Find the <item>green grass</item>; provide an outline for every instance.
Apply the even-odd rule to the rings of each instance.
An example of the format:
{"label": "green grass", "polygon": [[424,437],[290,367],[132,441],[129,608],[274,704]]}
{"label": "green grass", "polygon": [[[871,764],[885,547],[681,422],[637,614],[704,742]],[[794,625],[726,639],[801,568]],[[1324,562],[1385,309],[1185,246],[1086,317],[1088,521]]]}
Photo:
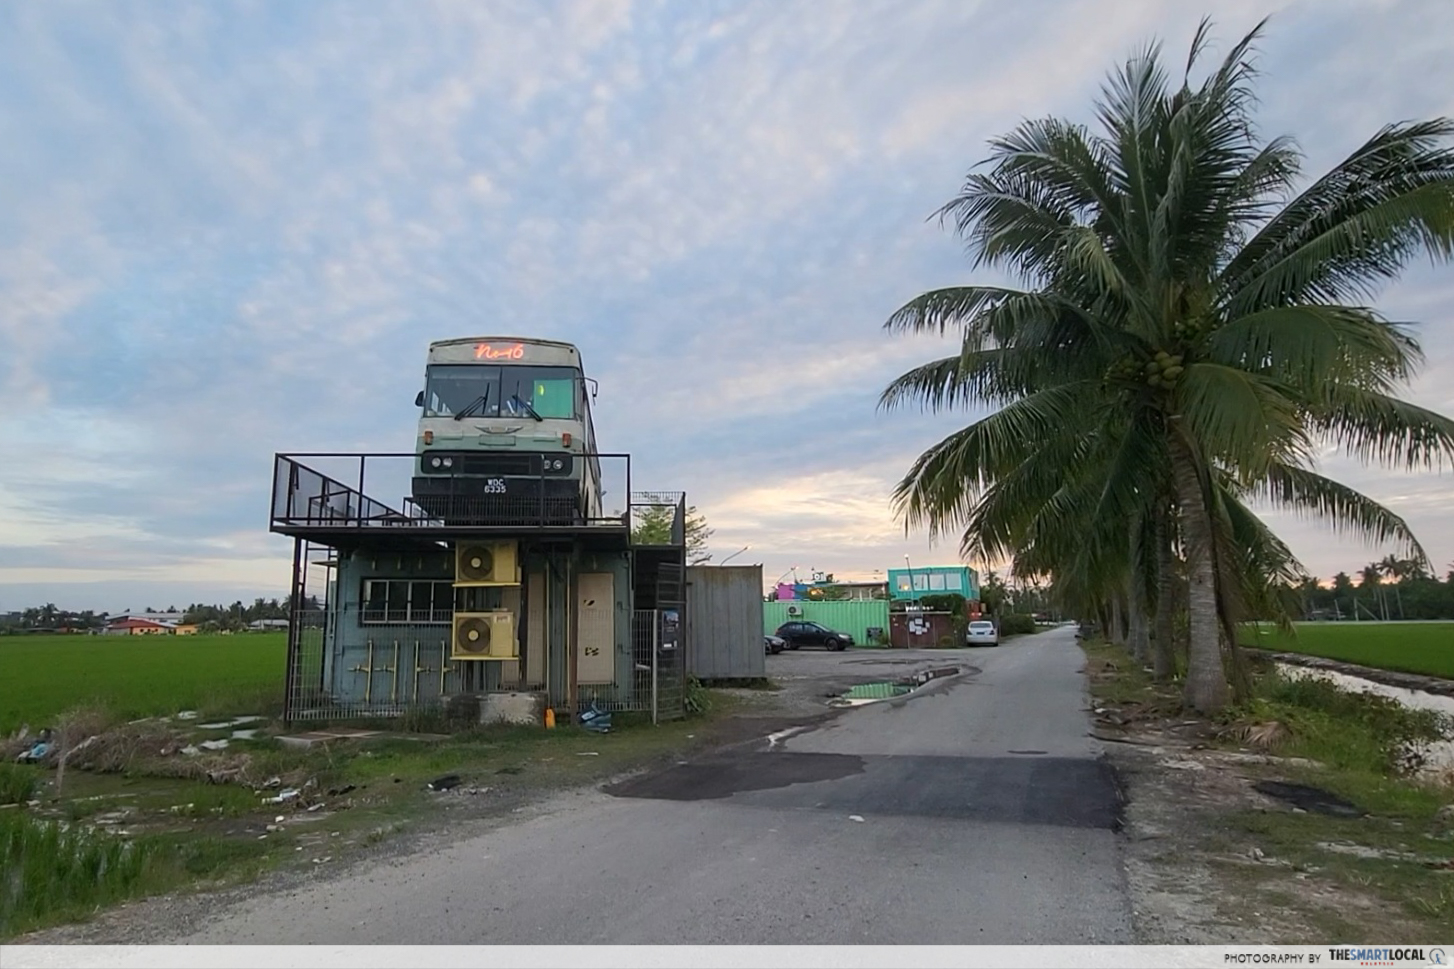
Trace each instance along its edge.
{"label": "green grass", "polygon": [[40,768],[23,764],[0,763],[0,805],[24,803],[33,797],[40,778]]}
{"label": "green grass", "polygon": [[[403,831],[500,810],[546,791],[603,780],[625,770],[672,762],[708,738],[714,720],[731,716],[743,701],[731,693],[701,690],[708,715],[653,726],[646,715],[616,714],[612,733],[598,736],[577,728],[479,727],[440,738],[391,736],[297,750],[266,738],[234,744],[227,753],[246,753],[250,777],[278,775],[283,787],[304,787],[304,797],[284,805],[266,804],[250,786],[216,785],[170,773],[189,764],[186,758],[138,755],[122,772],[100,773],[78,769],[68,771],[62,793],[52,770],[0,763],[0,788],[40,801],[33,807],[0,811],[0,939],[58,923],[79,920],[120,901],[195,887],[250,880],[268,869],[310,865],[316,856],[339,857],[386,840]],[[427,781],[448,774],[460,775],[460,789],[445,794],[428,791]],[[120,812],[127,836],[87,829]],[[265,830],[277,814],[289,818],[282,830]],[[316,816],[302,809],[310,800],[323,806]],[[71,824],[64,833],[53,822]]]}
{"label": "green grass", "polygon": [[0,733],[9,733],[25,722],[35,729],[52,723],[60,714],[79,707],[91,707],[125,719],[168,714],[192,708],[208,715],[277,713],[281,706],[287,636],[282,633],[251,633],[231,635],[153,636],[0,636]]}
{"label": "green grass", "polygon": [[0,882],[0,939],[42,926],[83,917],[105,905],[170,890],[207,878],[233,879],[258,872],[269,862],[270,846],[255,840],[198,837],[183,833],[152,834],[126,838],[73,825],[68,827],[18,811],[0,812],[0,868],[8,876]]}
{"label": "green grass", "polygon": [[1336,623],[1295,623],[1295,635],[1286,635],[1269,626],[1244,627],[1242,643],[1268,649],[1317,656],[1376,668],[1454,678],[1454,622],[1340,622]]}

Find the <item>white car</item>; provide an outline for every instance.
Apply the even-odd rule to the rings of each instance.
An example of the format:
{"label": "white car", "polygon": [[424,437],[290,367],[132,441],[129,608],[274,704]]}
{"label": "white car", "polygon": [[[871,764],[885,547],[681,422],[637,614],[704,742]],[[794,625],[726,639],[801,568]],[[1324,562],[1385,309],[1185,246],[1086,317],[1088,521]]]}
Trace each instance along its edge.
{"label": "white car", "polygon": [[966,634],[966,646],[999,646],[999,632],[994,622],[979,620],[970,622]]}

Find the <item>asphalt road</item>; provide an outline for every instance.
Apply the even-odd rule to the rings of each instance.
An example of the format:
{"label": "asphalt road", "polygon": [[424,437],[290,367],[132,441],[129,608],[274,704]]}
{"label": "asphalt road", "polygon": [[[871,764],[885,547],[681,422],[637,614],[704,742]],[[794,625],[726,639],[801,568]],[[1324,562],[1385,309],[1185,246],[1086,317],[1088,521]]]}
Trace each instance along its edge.
{"label": "asphalt road", "polygon": [[[676,767],[611,790],[568,797],[544,814],[478,835],[436,852],[416,854],[277,896],[259,896],[217,912],[200,932],[166,941],[193,943],[527,944],[532,943],[1130,943],[1129,910],[1116,836],[1117,790],[1087,733],[1081,656],[1068,627],[994,649],[938,654],[978,666],[980,672],[929,687],[921,696],[857,708],[816,729]],[[773,660],[840,664],[856,657],[851,651],[808,661],[805,653]]]}

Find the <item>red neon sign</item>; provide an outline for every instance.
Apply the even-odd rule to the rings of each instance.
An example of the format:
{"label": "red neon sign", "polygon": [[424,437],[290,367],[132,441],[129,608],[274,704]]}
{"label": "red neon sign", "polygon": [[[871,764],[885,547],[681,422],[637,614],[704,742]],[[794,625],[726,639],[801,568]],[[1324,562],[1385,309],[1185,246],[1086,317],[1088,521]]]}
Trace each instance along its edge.
{"label": "red neon sign", "polygon": [[517,344],[508,347],[496,348],[489,344],[478,344],[475,349],[475,359],[507,359],[518,360],[523,358],[524,352],[523,344]]}

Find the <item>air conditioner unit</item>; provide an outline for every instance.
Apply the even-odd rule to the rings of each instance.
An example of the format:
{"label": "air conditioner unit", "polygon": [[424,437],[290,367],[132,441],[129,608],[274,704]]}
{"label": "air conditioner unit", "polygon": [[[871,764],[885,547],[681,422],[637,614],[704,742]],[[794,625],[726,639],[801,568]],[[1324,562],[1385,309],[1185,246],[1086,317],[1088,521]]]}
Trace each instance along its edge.
{"label": "air conditioner unit", "polygon": [[458,613],[454,614],[451,660],[516,660],[519,655],[514,614],[508,611],[494,611],[478,613]]}
{"label": "air conditioner unit", "polygon": [[787,614],[790,616],[798,616],[802,615],[802,607],[795,605],[790,605],[787,609]]}
{"label": "air conditioner unit", "polygon": [[516,543],[512,541],[480,542],[473,541],[461,541],[456,548],[456,564],[454,585],[458,587],[473,587],[519,585],[519,572]]}

